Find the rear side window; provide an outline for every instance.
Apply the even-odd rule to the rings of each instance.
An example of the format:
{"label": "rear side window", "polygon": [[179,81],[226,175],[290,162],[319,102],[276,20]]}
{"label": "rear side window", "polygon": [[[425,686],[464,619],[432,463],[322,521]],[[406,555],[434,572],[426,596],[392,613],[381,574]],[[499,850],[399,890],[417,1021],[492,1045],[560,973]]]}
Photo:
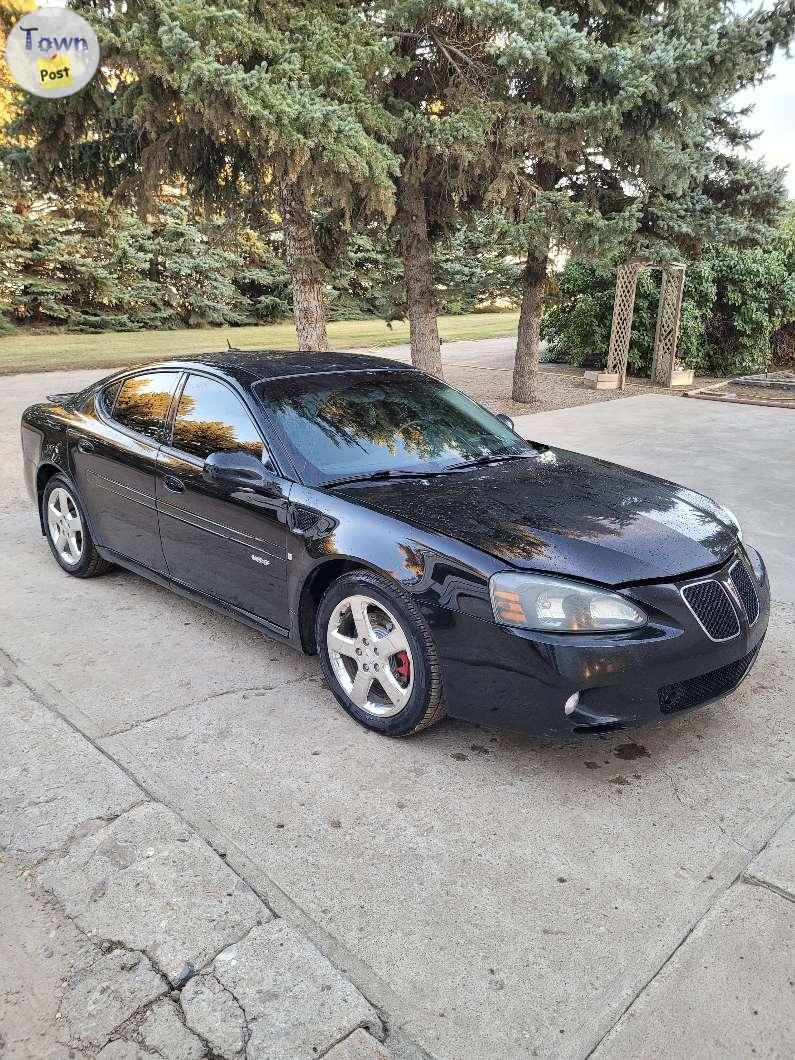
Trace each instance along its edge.
{"label": "rear side window", "polygon": [[207,377],[190,375],[181,395],[174,424],[172,444],[174,448],[203,459],[215,452],[228,451],[246,451],[261,459],[263,455],[263,443],[250,415],[239,398],[225,385]]}
{"label": "rear side window", "polygon": [[115,401],[112,414],[114,420],[132,430],[149,436],[158,441],[162,438],[161,433],[178,377],[178,373],[154,372],[148,374],[130,377],[123,381]]}

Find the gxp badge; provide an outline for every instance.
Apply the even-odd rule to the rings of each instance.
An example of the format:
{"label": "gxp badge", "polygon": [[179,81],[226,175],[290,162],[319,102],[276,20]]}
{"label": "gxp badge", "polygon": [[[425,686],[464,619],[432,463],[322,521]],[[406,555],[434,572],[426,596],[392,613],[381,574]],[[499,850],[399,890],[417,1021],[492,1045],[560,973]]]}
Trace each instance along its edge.
{"label": "gxp badge", "polygon": [[42,98],[59,98],[73,94],[83,88],[93,76],[99,63],[99,45],[95,32],[85,19],[67,8],[48,7],[38,9],[24,15],[9,32],[6,47],[6,57],[12,77],[24,89]]}

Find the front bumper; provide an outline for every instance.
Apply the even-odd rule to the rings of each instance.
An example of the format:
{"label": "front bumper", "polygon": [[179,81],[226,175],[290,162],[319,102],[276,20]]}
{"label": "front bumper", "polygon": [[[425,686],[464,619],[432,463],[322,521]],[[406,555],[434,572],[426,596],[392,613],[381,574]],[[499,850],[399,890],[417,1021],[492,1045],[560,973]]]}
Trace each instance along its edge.
{"label": "front bumper", "polygon": [[[651,620],[643,629],[619,635],[548,634],[507,628],[463,614],[433,631],[440,653],[448,712],[453,716],[485,725],[540,735],[555,735],[650,725],[701,706],[734,690],[754,664],[766,632],[770,604],[769,585],[766,574],[761,585],[755,579],[759,605],[758,617],[750,623],[740,600],[733,599],[740,631],[729,640],[718,642],[709,639],[679,593],[688,580],[627,588],[621,591],[641,604]],[[572,714],[564,714],[564,702],[577,691],[580,701]],[[735,557],[712,577],[726,579]]]}

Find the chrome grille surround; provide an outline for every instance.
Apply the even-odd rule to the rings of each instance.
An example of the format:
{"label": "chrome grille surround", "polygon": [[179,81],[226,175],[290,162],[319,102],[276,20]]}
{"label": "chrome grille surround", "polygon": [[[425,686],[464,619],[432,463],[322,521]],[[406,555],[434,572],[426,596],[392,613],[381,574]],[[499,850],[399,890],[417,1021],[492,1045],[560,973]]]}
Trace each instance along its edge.
{"label": "chrome grille surround", "polygon": [[760,615],[760,602],[755,581],[742,560],[738,559],[731,565],[729,576],[747,617],[750,626],[754,625]]}
{"label": "chrome grille surround", "polygon": [[692,582],[682,587],[679,591],[687,606],[707,636],[714,642],[728,641],[739,635],[741,629],[739,619],[732,598],[722,581],[715,577],[711,577]]}

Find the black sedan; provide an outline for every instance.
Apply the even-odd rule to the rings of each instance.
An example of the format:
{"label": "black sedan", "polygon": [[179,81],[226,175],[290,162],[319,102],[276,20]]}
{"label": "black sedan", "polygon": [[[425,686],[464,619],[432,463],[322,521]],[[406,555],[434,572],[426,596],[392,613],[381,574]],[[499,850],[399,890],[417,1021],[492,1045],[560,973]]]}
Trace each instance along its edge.
{"label": "black sedan", "polygon": [[117,373],[77,394],[55,396],[23,413],[22,440],[26,480],[55,560],[70,575],[89,578],[118,564],[319,657],[329,686],[346,711],[361,724],[387,735],[409,735],[446,714],[536,733],[598,731],[647,723],[702,705],[736,688],[754,663],[768,623],[769,587],[763,560],[742,538],[737,522],[725,508],[687,489],[616,465],[521,439],[506,417],[496,417],[444,383],[407,367],[376,357],[232,351]]}

